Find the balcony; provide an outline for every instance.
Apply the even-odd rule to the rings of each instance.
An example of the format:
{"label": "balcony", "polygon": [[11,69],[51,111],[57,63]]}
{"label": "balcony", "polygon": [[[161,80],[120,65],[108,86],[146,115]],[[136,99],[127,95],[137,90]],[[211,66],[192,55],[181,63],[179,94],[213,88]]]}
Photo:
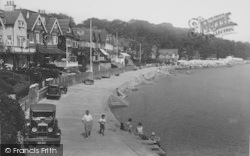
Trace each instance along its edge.
{"label": "balcony", "polygon": [[3,43],[0,43],[0,51],[3,52],[17,53],[18,55],[18,53],[23,54],[31,54],[36,52],[36,51],[35,47],[26,48],[17,46],[7,45]]}

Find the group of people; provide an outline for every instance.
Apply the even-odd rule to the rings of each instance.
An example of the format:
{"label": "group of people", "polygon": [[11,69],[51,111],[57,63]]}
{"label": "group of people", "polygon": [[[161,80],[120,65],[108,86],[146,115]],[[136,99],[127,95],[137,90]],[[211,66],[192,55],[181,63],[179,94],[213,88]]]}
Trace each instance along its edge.
{"label": "group of people", "polygon": [[[89,111],[90,110],[86,110],[86,114],[82,117],[82,121],[84,124],[85,133],[85,137],[88,139],[91,135],[91,131],[93,126],[93,120],[92,116]],[[135,135],[137,135],[141,138],[143,139],[147,139],[146,135],[144,135],[143,131],[143,127],[141,122],[138,122],[138,124],[135,130]],[[104,137],[105,125],[106,121],[105,116],[106,115],[102,114],[100,119],[99,120],[100,128],[99,133],[103,135]],[[129,118],[127,122],[126,123],[125,128],[121,128],[127,131],[132,134],[134,133],[133,131],[132,118]],[[156,133],[152,132],[150,137],[148,138],[153,141],[153,143],[159,146],[160,148],[160,137],[155,135],[155,134]]]}
{"label": "group of people", "polygon": [[[138,124],[135,130],[135,135],[137,135],[141,138],[143,139],[147,139],[148,138],[144,135],[143,131],[143,127],[141,122],[138,122]],[[133,134],[133,131],[132,118],[129,118],[125,125],[124,131],[125,130],[129,132],[129,133]],[[155,132],[152,132],[149,138],[149,139],[153,141],[153,143],[159,146],[160,148],[160,137],[155,135]]]}
{"label": "group of people", "polygon": [[[86,110],[86,114],[83,116],[82,121],[84,124],[85,136],[87,139],[91,136],[91,132],[93,125],[93,120],[92,116],[89,111],[90,110]],[[100,126],[100,128],[99,133],[103,135],[104,136],[105,125],[106,121],[104,113],[103,115],[102,113],[101,117],[98,122],[99,122]]]}

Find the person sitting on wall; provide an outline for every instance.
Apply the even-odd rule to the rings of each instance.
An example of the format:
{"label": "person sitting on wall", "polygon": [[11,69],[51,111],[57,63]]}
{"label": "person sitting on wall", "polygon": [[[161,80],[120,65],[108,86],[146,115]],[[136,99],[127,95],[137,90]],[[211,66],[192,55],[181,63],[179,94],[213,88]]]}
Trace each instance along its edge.
{"label": "person sitting on wall", "polygon": [[128,96],[123,93],[117,88],[116,87],[117,96],[121,97],[122,99],[126,97]]}
{"label": "person sitting on wall", "polygon": [[153,131],[150,137],[150,141],[151,139],[154,143],[154,144],[159,146],[160,148],[160,137],[155,135],[155,134]]}

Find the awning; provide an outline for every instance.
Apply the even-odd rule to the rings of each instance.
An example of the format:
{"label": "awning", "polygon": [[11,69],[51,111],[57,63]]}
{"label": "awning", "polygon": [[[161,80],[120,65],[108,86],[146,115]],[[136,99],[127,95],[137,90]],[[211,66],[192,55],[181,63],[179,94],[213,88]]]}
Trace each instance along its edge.
{"label": "awning", "polygon": [[109,55],[104,49],[100,49],[100,50],[104,55],[108,56]]}
{"label": "awning", "polygon": [[111,62],[111,65],[117,67],[117,68],[121,68],[125,66],[120,63],[116,62]]}
{"label": "awning", "polygon": [[57,48],[39,48],[38,51],[43,54],[51,54],[64,55],[67,53]]}
{"label": "awning", "polygon": [[130,55],[126,53],[119,53],[122,55],[126,57],[130,57]]}

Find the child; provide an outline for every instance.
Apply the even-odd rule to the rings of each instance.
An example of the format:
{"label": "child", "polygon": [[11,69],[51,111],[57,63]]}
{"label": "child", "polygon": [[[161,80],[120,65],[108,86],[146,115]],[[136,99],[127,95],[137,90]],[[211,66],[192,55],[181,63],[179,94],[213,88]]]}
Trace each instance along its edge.
{"label": "child", "polygon": [[127,122],[126,123],[126,127],[128,132],[131,133],[132,133],[132,118],[129,118]]}
{"label": "child", "polygon": [[136,134],[140,136],[144,135],[143,134],[143,130],[142,123],[140,122],[138,122],[138,126],[136,128]]}
{"label": "child", "polygon": [[106,120],[105,119],[105,115],[103,114],[100,119],[99,121],[100,125],[100,129],[99,133],[103,135],[104,137],[105,124]]}

